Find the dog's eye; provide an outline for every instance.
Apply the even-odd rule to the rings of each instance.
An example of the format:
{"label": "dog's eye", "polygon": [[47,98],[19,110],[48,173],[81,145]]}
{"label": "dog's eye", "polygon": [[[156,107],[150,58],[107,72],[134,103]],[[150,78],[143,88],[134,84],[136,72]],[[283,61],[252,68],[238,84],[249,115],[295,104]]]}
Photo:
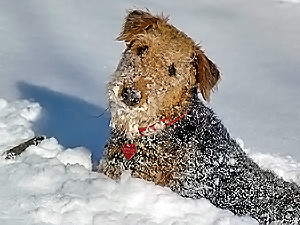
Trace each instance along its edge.
{"label": "dog's eye", "polygon": [[168,67],[168,70],[170,76],[175,76],[176,74],[176,69],[173,63]]}
{"label": "dog's eye", "polygon": [[137,47],[137,55],[140,56],[141,56],[148,50],[148,46],[144,45],[145,46],[141,46]]}
{"label": "dog's eye", "polygon": [[145,29],[145,30],[149,30],[152,29],[152,25],[148,25]]}

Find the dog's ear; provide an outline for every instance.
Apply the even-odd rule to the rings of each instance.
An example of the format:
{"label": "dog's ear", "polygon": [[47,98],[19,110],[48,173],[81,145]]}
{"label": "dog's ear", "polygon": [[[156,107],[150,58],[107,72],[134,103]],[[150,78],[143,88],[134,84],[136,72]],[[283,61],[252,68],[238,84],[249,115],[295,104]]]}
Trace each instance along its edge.
{"label": "dog's ear", "polygon": [[129,11],[124,23],[122,31],[117,39],[118,40],[122,41],[129,42],[136,37],[136,35],[140,34],[144,32],[153,28],[157,23],[157,21],[163,19],[161,18],[152,16],[150,13],[140,10],[133,10]]}
{"label": "dog's ear", "polygon": [[211,60],[207,58],[203,51],[198,48],[194,51],[193,58],[193,64],[195,68],[196,74],[196,81],[203,97],[206,101],[210,101],[210,97],[211,91],[213,91],[217,84],[220,79],[220,73],[217,67]]}

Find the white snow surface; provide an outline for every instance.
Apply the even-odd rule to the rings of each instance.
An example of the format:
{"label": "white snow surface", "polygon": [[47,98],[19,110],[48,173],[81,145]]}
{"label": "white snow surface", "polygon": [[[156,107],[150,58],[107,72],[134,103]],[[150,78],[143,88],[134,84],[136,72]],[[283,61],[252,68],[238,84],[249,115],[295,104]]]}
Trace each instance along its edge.
{"label": "white snow surface", "polygon": [[[0,225],[49,224],[74,224],[78,225],[85,224],[97,225],[108,224],[114,225],[151,224],[179,224],[202,224],[227,225],[258,224],[254,220],[248,217],[238,217],[228,211],[219,209],[210,204],[208,200],[202,199],[195,200],[182,198],[168,189],[143,180],[131,178],[129,173],[125,173],[118,182],[112,180],[101,174],[92,171],[91,154],[86,148],[80,147],[73,149],[66,149],[54,138],[45,139],[37,146],[30,146],[19,156],[14,159],[5,160],[5,151],[34,136],[34,132],[30,129],[33,123],[39,116],[41,108],[37,103],[33,103],[26,100],[10,102],[0,99],[0,126],[1,130],[0,151]],[[271,169],[286,180],[300,183],[300,164],[289,158],[284,158],[268,154],[256,153],[250,153],[253,159],[266,169]],[[243,146],[243,141],[239,140],[240,145]]]}
{"label": "white snow surface", "polygon": [[[120,31],[126,10],[131,8],[148,9],[152,12],[170,14],[170,22],[201,44],[207,54],[220,68],[222,76],[218,91],[214,93],[210,104],[221,118],[234,137],[241,137],[240,143],[248,154],[263,168],[272,170],[285,179],[300,184],[300,99],[300,0],[229,0],[225,1],[211,0],[175,0],[171,2],[156,0],[126,0],[122,1],[98,0],[81,1],[77,0],[28,1],[0,0],[0,180],[0,225],[63,224],[179,224],[258,224],[248,217],[238,217],[227,211],[218,209],[205,200],[184,199],[169,190],[138,179],[133,179],[126,173],[118,183],[91,170],[91,153],[95,156],[103,147],[109,129],[103,118],[89,120],[88,116],[100,114],[106,107],[105,86],[117,65],[125,45],[114,40]],[[13,160],[5,160],[2,154],[7,150],[36,135],[45,134],[50,137],[37,146],[31,146],[19,157]],[[91,149],[86,148],[91,143]]]}

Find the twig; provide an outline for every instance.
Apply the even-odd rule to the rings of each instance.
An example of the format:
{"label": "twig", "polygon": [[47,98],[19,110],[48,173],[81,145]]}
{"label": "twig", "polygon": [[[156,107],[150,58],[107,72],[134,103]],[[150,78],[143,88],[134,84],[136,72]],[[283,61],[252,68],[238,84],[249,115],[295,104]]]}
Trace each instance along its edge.
{"label": "twig", "polygon": [[29,146],[34,145],[36,146],[37,145],[46,138],[43,136],[37,136],[27,141],[22,143],[17,146],[12,148],[4,153],[6,155],[5,159],[13,159],[17,156],[19,155],[29,147]]}

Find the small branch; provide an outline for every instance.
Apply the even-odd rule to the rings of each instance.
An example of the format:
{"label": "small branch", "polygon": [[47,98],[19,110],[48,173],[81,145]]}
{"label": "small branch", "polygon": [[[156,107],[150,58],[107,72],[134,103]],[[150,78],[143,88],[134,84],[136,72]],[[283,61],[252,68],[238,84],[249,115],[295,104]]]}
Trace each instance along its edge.
{"label": "small branch", "polygon": [[22,143],[17,146],[12,148],[4,153],[6,155],[5,159],[13,159],[17,156],[19,155],[29,147],[29,146],[34,145],[36,146],[37,145],[46,138],[43,136],[37,136],[27,141]]}

